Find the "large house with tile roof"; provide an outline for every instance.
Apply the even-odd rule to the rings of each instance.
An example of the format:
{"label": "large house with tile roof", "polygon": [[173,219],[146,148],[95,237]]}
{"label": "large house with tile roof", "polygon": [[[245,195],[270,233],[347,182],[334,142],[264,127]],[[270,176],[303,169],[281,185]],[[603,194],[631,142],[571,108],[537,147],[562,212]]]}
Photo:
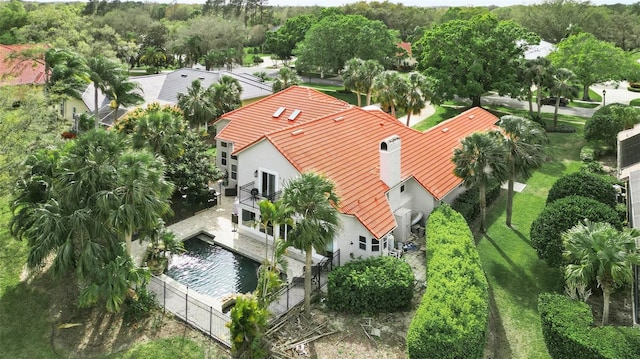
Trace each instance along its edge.
{"label": "large house with tile roof", "polygon": [[[211,85],[217,83],[224,76],[229,76],[237,80],[242,88],[241,99],[243,106],[272,94],[271,85],[263,82],[258,78],[250,74],[225,71],[209,71],[187,68],[183,68],[170,72],[144,76],[130,77],[131,81],[138,83],[145,101],[141,106],[145,106],[151,103],[158,103],[162,105],[173,105],[178,103],[178,93],[186,93],[194,80],[200,80],[203,88],[207,88]],[[93,113],[95,105],[93,84],[90,84],[82,94],[82,101],[70,101],[62,111],[63,117],[71,119],[78,113]],[[103,126],[110,126],[114,120],[113,110],[110,106],[110,99],[99,90],[98,104],[100,121]],[[118,117],[123,116],[126,110],[121,108]]]}
{"label": "large house with tile roof", "polygon": [[4,45],[0,44],[0,86],[11,85],[44,85],[45,81],[45,68],[44,61],[28,59],[29,60],[12,58],[13,55],[33,47],[33,45]]}
{"label": "large house with tile roof", "polygon": [[[256,227],[253,222],[260,216],[258,202],[263,199],[277,200],[286,183],[305,171],[315,171],[323,174],[335,182],[341,201],[339,205],[341,224],[340,232],[326,250],[327,254],[339,252],[342,263],[354,258],[388,254],[392,247],[409,238],[413,225],[424,223],[422,217],[429,214],[441,202],[451,203],[464,189],[459,178],[453,175],[452,153],[462,138],[473,132],[496,128],[497,117],[480,108],[473,108],[425,132],[414,131],[381,110],[359,108],[309,88],[295,86],[224,115],[217,123],[217,166],[227,171],[226,194],[237,196],[236,208],[240,233],[264,240],[262,228]],[[276,234],[284,229],[275,228]]]}

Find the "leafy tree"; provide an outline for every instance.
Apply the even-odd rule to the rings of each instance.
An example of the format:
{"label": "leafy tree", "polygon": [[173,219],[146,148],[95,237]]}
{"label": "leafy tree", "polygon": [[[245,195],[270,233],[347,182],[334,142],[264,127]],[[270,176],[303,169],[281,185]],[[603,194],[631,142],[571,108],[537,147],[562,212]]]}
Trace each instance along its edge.
{"label": "leafy tree", "polygon": [[435,26],[425,34],[414,46],[414,55],[419,60],[418,69],[433,80],[433,102],[438,104],[457,96],[472,99],[472,106],[480,106],[480,99],[483,93],[495,90],[501,95],[518,93],[517,79],[518,59],[522,57],[528,44],[538,42],[538,37],[512,21],[499,21],[494,15],[489,14],[476,16],[469,20],[455,20]]}
{"label": "leafy tree", "polygon": [[117,119],[120,106],[126,107],[140,104],[144,102],[144,97],[139,93],[141,89],[138,83],[129,80],[128,76],[124,75],[115,76],[106,87],[106,93],[111,100],[111,107],[113,108],[114,118],[114,123]]}
{"label": "leafy tree", "polygon": [[563,249],[561,234],[585,219],[594,222],[606,222],[612,224],[616,229],[621,229],[622,225],[619,217],[615,210],[608,206],[593,199],[580,196],[570,196],[558,200],[548,204],[532,223],[530,232],[531,244],[535,248],[539,258],[545,260],[550,267],[558,267],[564,263],[562,256]]}
{"label": "leafy tree", "polygon": [[584,131],[584,136],[587,141],[601,141],[615,149],[617,148],[617,134],[621,131],[631,128],[637,123],[640,123],[640,110],[632,106],[620,104],[610,104],[596,110],[592,117],[586,120]]}
{"label": "leafy tree", "polygon": [[225,63],[225,59],[224,54],[220,51],[215,50],[211,50],[205,54],[202,59],[204,63],[206,71],[209,71],[213,69],[213,67],[218,67],[218,68],[222,67]]}
{"label": "leafy tree", "polygon": [[335,191],[335,184],[330,180],[315,172],[303,172],[300,176],[287,183],[284,190],[282,199],[284,203],[292,208],[296,222],[294,230],[289,234],[288,239],[291,245],[300,250],[305,251],[305,294],[304,305],[306,314],[310,315],[310,306],[312,259],[312,252],[314,248],[318,251],[324,251],[326,245],[332,241],[337,231],[340,222],[337,207],[340,200]]}
{"label": "leafy tree", "polygon": [[570,69],[575,75],[577,79],[583,87],[583,92],[582,99],[586,101],[590,100],[589,95],[589,87],[594,84],[612,80],[619,81],[624,79],[628,72],[632,63],[628,55],[622,50],[609,43],[602,41],[596,39],[594,35],[584,32],[570,36],[559,43],[555,51],[548,55],[555,67]]}
{"label": "leafy tree", "polygon": [[267,327],[267,320],[268,312],[259,305],[257,298],[248,293],[237,296],[235,304],[230,314],[231,320],[227,325],[230,329],[231,345],[231,353],[233,358],[246,359],[261,359],[269,357],[268,344],[264,338],[264,334]]}
{"label": "leafy tree", "polygon": [[379,75],[383,70],[383,66],[376,60],[371,59],[365,61],[360,69],[360,80],[362,87],[363,92],[366,93],[366,104],[367,106],[371,105],[371,99],[373,91],[373,84],[375,77]]}
{"label": "leafy tree", "polygon": [[387,70],[375,77],[373,83],[373,90],[383,109],[390,109],[391,113],[391,116],[395,117],[396,107],[403,107],[409,91],[409,86],[406,80],[396,71]]}
{"label": "leafy tree", "polygon": [[579,89],[577,83],[577,78],[571,70],[564,68],[559,68],[553,72],[552,79],[550,85],[549,91],[551,95],[556,97],[554,113],[554,128],[557,128],[557,116],[560,103],[561,97],[572,99],[576,97]]}
{"label": "leafy tree", "polygon": [[603,301],[602,326],[608,325],[610,295],[618,286],[631,283],[633,278],[632,269],[632,264],[640,265],[640,258],[636,249],[636,242],[640,237],[640,233],[636,230],[625,230],[620,232],[609,223],[591,223],[585,220],[585,224],[580,223],[570,229],[562,235],[565,250],[563,254],[570,263],[565,270],[565,279],[570,283],[581,283],[588,286],[595,280],[603,293]]}
{"label": "leafy tree", "polygon": [[275,79],[272,85],[272,91],[275,93],[283,90],[291,86],[295,86],[302,82],[301,78],[291,69],[287,67],[284,67],[279,70]]}
{"label": "leafy tree", "polygon": [[[579,27],[586,30],[591,28],[590,24],[595,22],[597,9],[589,3],[581,0],[547,0],[538,4],[527,6],[521,19],[521,23],[528,29],[540,35],[541,38],[554,44],[558,43],[570,34],[571,28]],[[597,25],[593,24],[593,30],[599,29]]]}
{"label": "leafy tree", "polygon": [[490,181],[497,181],[502,182],[507,178],[508,172],[507,164],[505,160],[507,157],[507,150],[501,134],[495,130],[490,132],[476,132],[464,138],[461,142],[461,147],[455,148],[452,160],[455,166],[454,170],[454,174],[463,180],[464,185],[468,188],[478,188],[479,192],[481,217],[480,230],[483,234],[486,230],[486,189]]}
{"label": "leafy tree", "polygon": [[547,141],[545,130],[538,124],[530,120],[520,117],[508,115],[502,117],[498,123],[504,136],[504,142],[508,151],[507,157],[508,175],[507,201],[506,210],[506,225],[511,227],[511,223],[513,207],[514,185],[516,177],[522,177],[527,178],[531,175],[531,170],[540,167],[546,158],[543,146]]}
{"label": "leafy tree", "polygon": [[27,24],[27,12],[26,12],[22,1],[16,0],[0,3],[0,44],[12,44],[17,43],[16,30]]}
{"label": "leafy tree", "polygon": [[590,198],[609,206],[614,209],[616,205],[616,194],[615,190],[611,184],[601,176],[583,171],[579,171],[560,177],[553,185],[549,191],[546,202],[548,204],[565,197],[576,195]]}
{"label": "leafy tree", "polygon": [[297,43],[301,42],[305,37],[305,35],[310,28],[317,20],[315,16],[308,14],[303,14],[287,19],[283,25],[276,31],[267,32],[265,42],[266,51],[271,52],[277,59],[282,60],[284,65],[287,66],[288,61],[290,60]]}
{"label": "leafy tree", "polygon": [[382,62],[392,57],[396,50],[396,33],[390,30],[381,21],[372,21],[358,15],[331,15],[323,18],[311,26],[304,39],[298,46],[295,52],[298,56],[296,64],[297,68],[314,71],[318,70],[322,75],[326,72],[334,72],[343,68],[347,60],[356,57],[365,60],[373,59]]}
{"label": "leafy tree", "polygon": [[429,98],[431,93],[430,84],[425,76],[417,72],[411,72],[408,77],[406,98],[401,102],[407,115],[407,120],[406,125],[410,127],[410,119],[412,114],[418,115],[425,106],[425,97]]}
{"label": "leafy tree", "polygon": [[94,85],[94,114],[95,128],[99,127],[100,120],[98,115],[99,111],[99,105],[98,98],[99,90],[106,93],[108,84],[114,80],[114,76],[117,76],[120,68],[119,64],[109,59],[102,56],[94,57],[88,59],[87,63],[89,71],[89,76]]}
{"label": "leafy tree", "polygon": [[206,89],[202,87],[200,80],[194,80],[191,85],[187,90],[187,94],[179,93],[177,97],[178,101],[178,105],[183,112],[191,127],[197,126],[198,132],[200,132],[200,127],[204,124],[206,127],[206,123],[214,117],[216,113],[216,108],[212,102],[210,93],[211,89]]}
{"label": "leafy tree", "polygon": [[187,125],[181,114],[173,108],[167,106],[161,107],[156,105],[148,106],[144,113],[135,120],[135,126],[130,133],[134,149],[141,149],[145,148],[156,154],[160,155],[169,163],[179,157],[184,153],[184,142],[186,137]]}

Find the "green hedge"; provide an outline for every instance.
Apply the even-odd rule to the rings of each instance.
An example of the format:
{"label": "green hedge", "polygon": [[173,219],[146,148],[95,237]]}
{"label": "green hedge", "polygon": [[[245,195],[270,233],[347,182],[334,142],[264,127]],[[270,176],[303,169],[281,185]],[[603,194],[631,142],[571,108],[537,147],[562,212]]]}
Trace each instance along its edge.
{"label": "green hedge", "polygon": [[409,358],[482,358],[485,346],[489,307],[488,300],[488,286],[474,242],[472,234],[462,215],[446,204],[433,211],[427,222],[427,289],[407,332],[407,350]]}
{"label": "green hedge", "polygon": [[613,208],[593,199],[580,196],[571,196],[559,199],[547,205],[540,213],[531,225],[530,236],[532,245],[536,250],[539,258],[546,260],[549,265],[553,267],[560,266],[563,262],[562,252],[564,248],[562,242],[561,234],[585,219],[587,219],[592,222],[606,222],[610,223],[619,230],[622,228],[621,222],[618,214]]}
{"label": "green hedge", "polygon": [[[454,201],[452,205],[453,209],[461,214],[469,224],[480,214],[479,193],[477,188],[471,188],[458,196]],[[487,187],[487,206],[489,206],[500,196],[500,183],[496,182]]]}
{"label": "green hedge", "polygon": [[613,208],[616,206],[616,194],[615,190],[611,184],[598,175],[583,171],[579,171],[560,177],[553,185],[549,191],[546,203],[549,204],[559,199],[567,197],[572,195],[576,195],[594,199]]}
{"label": "green hedge", "polygon": [[414,285],[414,274],[409,264],[394,257],[388,256],[379,256],[361,260],[352,261],[330,272],[328,279],[328,305],[331,309],[344,312],[361,313],[394,312],[409,309],[413,297]]}
{"label": "green hedge", "polygon": [[538,308],[541,318],[543,335],[549,353],[553,359],[595,359],[606,358],[615,359],[640,358],[640,332],[637,328],[608,326],[604,327],[593,327],[593,316],[588,305],[582,302],[576,301],[564,295],[543,293],[539,296]]}

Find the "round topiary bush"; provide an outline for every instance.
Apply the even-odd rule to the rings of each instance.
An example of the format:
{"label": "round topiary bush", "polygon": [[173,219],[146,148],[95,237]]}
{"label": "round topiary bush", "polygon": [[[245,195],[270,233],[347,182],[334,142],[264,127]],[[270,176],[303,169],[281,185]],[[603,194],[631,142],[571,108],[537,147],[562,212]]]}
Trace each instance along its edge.
{"label": "round topiary bush", "polygon": [[632,106],[614,103],[600,108],[595,112],[591,118],[586,121],[584,129],[584,136],[587,141],[601,141],[615,149],[617,138],[617,133],[628,128],[632,128],[635,123],[638,123],[638,117],[640,117],[640,111]]}
{"label": "round topiary bush", "polygon": [[590,198],[614,208],[616,205],[616,192],[612,185],[600,176],[583,171],[572,173],[562,177],[557,180],[549,191],[546,204],[551,203],[559,199],[574,195]]}
{"label": "round topiary bush", "polygon": [[581,221],[587,219],[592,222],[608,222],[621,231],[622,226],[619,216],[613,208],[593,199],[580,196],[571,196],[559,199],[547,205],[532,224],[530,234],[531,241],[533,246],[536,250],[539,258],[546,260],[549,265],[553,267],[557,267],[563,263],[563,246],[561,237],[562,233],[573,227]]}
{"label": "round topiary bush", "polygon": [[330,272],[328,279],[328,305],[331,309],[343,312],[362,313],[392,312],[405,310],[409,308],[413,297],[414,285],[414,274],[409,264],[394,257],[388,256],[381,256],[366,259],[353,261]]}

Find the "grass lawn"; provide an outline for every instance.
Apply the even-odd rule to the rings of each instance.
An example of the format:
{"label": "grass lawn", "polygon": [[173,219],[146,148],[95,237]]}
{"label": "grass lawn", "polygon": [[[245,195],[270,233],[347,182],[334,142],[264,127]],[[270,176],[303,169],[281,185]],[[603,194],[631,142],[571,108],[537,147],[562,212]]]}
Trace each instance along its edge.
{"label": "grass lawn", "polygon": [[631,100],[630,103],[631,106],[640,106],[640,98],[638,98]]}
{"label": "grass lawn", "polygon": [[478,238],[478,250],[492,291],[497,312],[497,335],[495,343],[496,357],[525,358],[549,358],[542,334],[540,320],[537,308],[537,297],[540,292],[562,291],[562,273],[557,269],[549,268],[544,261],[539,260],[530,242],[529,235],[531,224],[544,207],[548,190],[560,176],[578,170],[580,165],[579,152],[583,142],[581,124],[585,119],[567,116],[559,116],[559,123],[570,124],[578,128],[577,133],[550,133],[547,150],[550,160],[534,173],[523,192],[515,194],[512,228],[505,226],[505,195],[489,213],[487,234]]}
{"label": "grass lawn", "polygon": [[447,106],[436,106],[436,110],[434,114],[413,126],[413,128],[419,131],[424,131],[444,121],[453,117],[467,109],[465,108],[459,108]]}

